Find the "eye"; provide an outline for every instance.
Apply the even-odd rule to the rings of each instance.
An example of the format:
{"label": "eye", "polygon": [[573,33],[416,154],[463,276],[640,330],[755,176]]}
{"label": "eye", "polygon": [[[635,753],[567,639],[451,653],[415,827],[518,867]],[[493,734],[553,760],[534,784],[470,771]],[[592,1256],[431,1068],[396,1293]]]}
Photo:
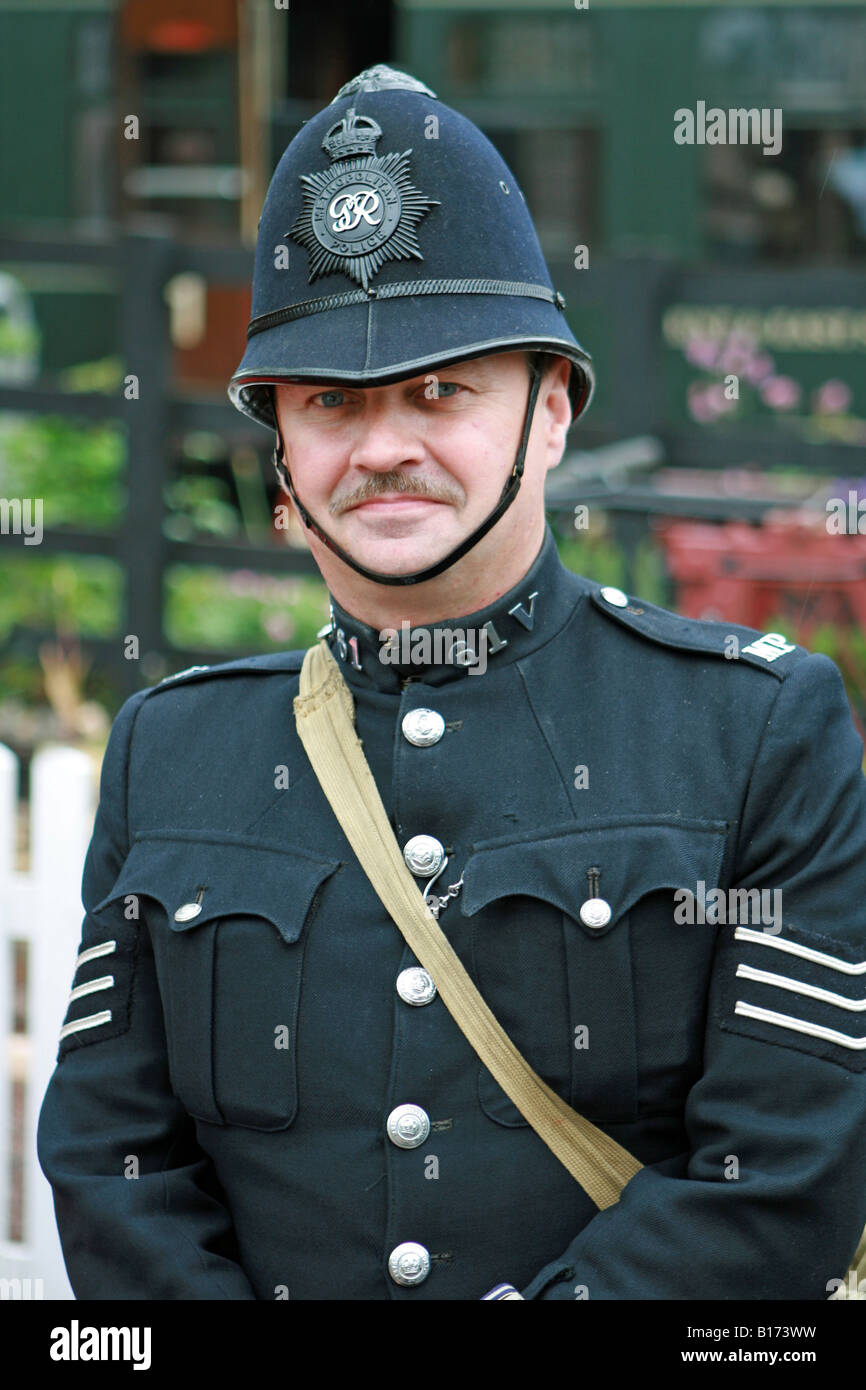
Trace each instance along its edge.
{"label": "eye", "polygon": [[433,399],[451,397],[457,393],[461,388],[460,383],[452,382],[439,381],[435,386],[431,383],[429,397]]}
{"label": "eye", "polygon": [[345,398],[344,393],[337,389],[332,389],[317,394],[312,399],[314,403],[318,403],[327,408],[332,408],[344,404]]}

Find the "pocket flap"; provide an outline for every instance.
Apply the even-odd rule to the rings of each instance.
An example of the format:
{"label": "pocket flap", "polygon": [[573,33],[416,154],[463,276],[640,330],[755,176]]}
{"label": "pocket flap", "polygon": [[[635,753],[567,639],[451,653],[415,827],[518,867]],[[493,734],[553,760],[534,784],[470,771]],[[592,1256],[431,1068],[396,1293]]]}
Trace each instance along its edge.
{"label": "pocket flap", "polygon": [[[273,923],[286,943],[298,940],[317,889],[339,867],[340,861],[320,859],[298,849],[264,845],[225,833],[161,830],[142,833],[135,840],[110,893],[92,910],[96,913],[122,896],[145,896],[157,900],[166,911],[169,927],[176,932],[187,931],[211,920],[232,915],[261,916]],[[175,913],[186,905],[198,905],[201,910],[186,919],[176,920]]]}
{"label": "pocket flap", "polygon": [[[554,904],[576,920],[589,937],[602,938],[643,895],[665,888],[694,890],[700,879],[708,886],[717,886],[728,824],[720,821],[688,820],[673,816],[648,816],[581,825],[566,823],[519,835],[476,842],[463,871],[464,885],[459,901],[462,914],[470,917],[495,900],[510,895],[533,896]],[[612,910],[611,921],[602,929],[585,927],[578,916],[580,906],[590,895],[587,873],[589,867],[599,867],[598,895],[608,902]]]}

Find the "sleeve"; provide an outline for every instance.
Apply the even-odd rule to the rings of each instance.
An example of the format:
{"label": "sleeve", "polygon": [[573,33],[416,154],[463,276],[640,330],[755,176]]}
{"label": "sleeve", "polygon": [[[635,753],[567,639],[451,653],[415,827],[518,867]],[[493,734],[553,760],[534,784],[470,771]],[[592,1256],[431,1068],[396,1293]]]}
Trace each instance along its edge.
{"label": "sleeve", "polygon": [[98,910],[101,900],[108,896],[128,852],[127,777],[130,739],[136,715],[147,690],[126,701],[113,726],[102,766],[99,805],[83,872],[82,899],[86,915],[67,1015],[61,1030],[57,1063],[42,1103],[37,1130],[37,1158],[52,1188],[57,1223],[70,1282],[78,1299],[255,1299],[255,1293],[239,1263],[231,1220],[211,1162],[197,1145],[193,1123],[171,1090],[161,1002],[147,928],[136,920],[128,920],[123,897]]}
{"label": "sleeve", "polygon": [[708,1000],[703,1071],[687,1096],[684,1119],[690,1146],[685,1154],[643,1168],[627,1185],[618,1203],[595,1216],[558,1258],[541,1270],[522,1292],[526,1299],[826,1299],[845,1275],[866,1221],[866,786],[861,766],[862,752],[838,669],[826,656],[805,656],[781,685],[760,741],[744,800],[731,888],[779,891],[780,919],[759,930],[729,922],[719,927]]}

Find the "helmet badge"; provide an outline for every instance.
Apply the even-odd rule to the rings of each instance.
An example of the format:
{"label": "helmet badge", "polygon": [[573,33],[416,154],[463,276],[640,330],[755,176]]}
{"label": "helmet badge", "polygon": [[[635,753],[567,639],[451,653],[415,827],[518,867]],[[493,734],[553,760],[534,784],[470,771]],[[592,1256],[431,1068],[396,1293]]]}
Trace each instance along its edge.
{"label": "helmet badge", "polygon": [[379,156],[374,151],[383,130],[371,116],[357,114],[353,107],[329,129],[322,143],[332,162],[332,168],[312,175],[300,175],[305,205],[287,235],[307,249],[310,260],[309,283],[323,276],[341,271],[367,291],[370,281],[387,261],[423,258],[415,233],[418,222],[439,200],[427,198],[410,182],[409,157],[413,150]]}

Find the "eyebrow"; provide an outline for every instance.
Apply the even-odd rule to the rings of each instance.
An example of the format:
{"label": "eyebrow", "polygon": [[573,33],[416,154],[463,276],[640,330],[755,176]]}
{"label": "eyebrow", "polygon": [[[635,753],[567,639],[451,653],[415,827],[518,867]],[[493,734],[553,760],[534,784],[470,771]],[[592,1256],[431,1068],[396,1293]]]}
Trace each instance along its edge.
{"label": "eyebrow", "polygon": [[[423,386],[431,375],[443,380],[447,372],[468,371],[470,375],[480,375],[488,379],[495,369],[487,364],[465,361],[444,366],[438,365],[438,371],[432,365],[429,371],[420,373],[413,377],[391,382],[381,383],[382,386],[404,386],[408,388]],[[375,389],[364,383],[340,381],[286,381],[279,384],[317,393],[332,390],[362,390]]]}
{"label": "eyebrow", "polygon": [[[463,372],[470,380],[475,379],[482,385],[490,381],[496,371],[496,364],[492,359],[494,355],[478,359],[469,359],[451,364],[432,364],[428,370],[410,378],[405,378],[399,381],[382,383],[386,387],[403,386],[409,389],[418,390],[425,385],[429,377],[433,376],[440,380],[448,380],[452,372]],[[278,384],[315,394],[331,390],[346,391],[375,389],[364,384],[341,381],[286,381]]]}

